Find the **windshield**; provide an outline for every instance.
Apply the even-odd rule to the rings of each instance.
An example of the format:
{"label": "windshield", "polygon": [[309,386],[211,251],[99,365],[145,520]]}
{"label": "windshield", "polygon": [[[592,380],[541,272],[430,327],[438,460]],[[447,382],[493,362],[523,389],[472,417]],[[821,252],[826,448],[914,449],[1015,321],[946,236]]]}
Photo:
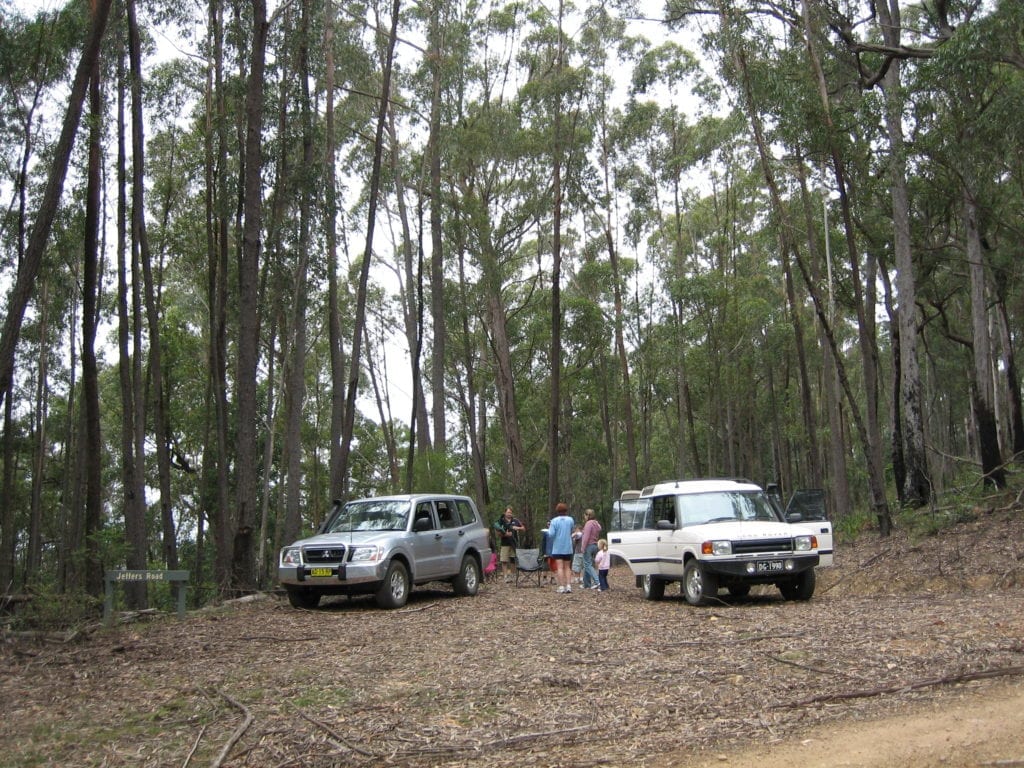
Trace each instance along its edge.
{"label": "windshield", "polygon": [[768,499],[762,492],[720,492],[681,495],[676,497],[679,515],[683,526],[717,522],[757,520],[755,521],[778,521],[779,519]]}
{"label": "windshield", "polygon": [[369,500],[371,501],[352,502],[345,505],[331,522],[326,532],[330,533],[360,531],[393,531],[406,529],[410,503],[403,501]]}

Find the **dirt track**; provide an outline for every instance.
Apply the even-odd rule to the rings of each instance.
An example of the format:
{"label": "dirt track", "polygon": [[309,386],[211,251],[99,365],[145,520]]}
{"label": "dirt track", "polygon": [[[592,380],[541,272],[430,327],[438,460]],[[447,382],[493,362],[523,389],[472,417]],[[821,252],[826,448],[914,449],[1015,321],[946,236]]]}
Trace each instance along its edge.
{"label": "dirt track", "polygon": [[1024,686],[1018,683],[966,691],[953,699],[907,707],[909,711],[885,718],[823,726],[810,733],[782,741],[708,756],[695,763],[671,760],[665,766],[685,765],[695,768],[718,766],[770,768],[890,768],[894,766],[913,766],[917,768],[972,768],[976,766],[1024,766]]}
{"label": "dirt track", "polygon": [[295,611],[274,597],[107,631],[95,631],[71,643],[30,643],[9,639],[0,646],[1,765],[122,766],[510,766],[634,766],[755,765],[759,766],[1024,765],[1024,589],[1021,522],[1017,517],[988,515],[940,539],[868,541],[840,551],[837,567],[819,580],[819,593],[809,603],[786,603],[772,590],[710,608],[692,609],[675,594],[660,602],[645,602],[622,566],[613,570],[612,592],[557,595],[549,588],[488,584],[477,598],[454,598],[449,587],[417,590],[406,609],[381,612],[368,600],[335,600],[316,612]]}

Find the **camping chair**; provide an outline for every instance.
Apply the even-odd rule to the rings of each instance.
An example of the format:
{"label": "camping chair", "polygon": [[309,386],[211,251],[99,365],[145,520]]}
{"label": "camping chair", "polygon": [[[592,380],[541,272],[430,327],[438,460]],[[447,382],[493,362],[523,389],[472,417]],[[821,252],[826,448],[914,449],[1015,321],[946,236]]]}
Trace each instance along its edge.
{"label": "camping chair", "polygon": [[533,549],[517,549],[515,554],[516,562],[516,573],[515,586],[519,586],[521,575],[528,584],[532,579],[534,574],[536,574],[536,585],[541,587],[541,577],[544,571],[548,567],[546,561],[540,557],[540,550],[535,548]]}

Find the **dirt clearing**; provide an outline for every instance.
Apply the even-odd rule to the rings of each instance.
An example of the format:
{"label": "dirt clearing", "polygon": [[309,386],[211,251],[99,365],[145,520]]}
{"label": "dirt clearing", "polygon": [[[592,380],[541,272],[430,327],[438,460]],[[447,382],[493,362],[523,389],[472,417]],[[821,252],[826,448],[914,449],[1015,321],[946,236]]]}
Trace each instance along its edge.
{"label": "dirt clearing", "polygon": [[272,596],[191,614],[85,633],[71,642],[28,641],[8,634],[0,647],[0,765],[9,766],[497,766],[817,766],[1024,766],[1024,528],[1017,513],[983,513],[945,535],[913,542],[901,535],[838,548],[837,567],[821,573],[817,595],[808,603],[786,603],[772,589],[707,608],[689,608],[674,589],[662,602],[646,602],[622,565],[612,569],[612,591],[557,595],[552,587],[487,584],[476,598],[455,598],[448,585],[416,590],[407,608],[382,612],[369,599],[333,599],[317,611],[298,611]]}

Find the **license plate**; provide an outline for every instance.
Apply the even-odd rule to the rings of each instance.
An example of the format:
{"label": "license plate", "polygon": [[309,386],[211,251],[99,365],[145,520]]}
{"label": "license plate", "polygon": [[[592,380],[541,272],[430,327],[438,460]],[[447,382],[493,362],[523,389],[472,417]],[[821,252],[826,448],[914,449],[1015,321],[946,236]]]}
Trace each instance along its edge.
{"label": "license plate", "polygon": [[328,577],[332,576],[332,568],[321,568],[311,568],[308,574],[312,577]]}
{"label": "license plate", "polygon": [[778,560],[774,561],[758,561],[756,564],[756,571],[760,573],[767,572],[775,572],[784,570],[783,562]]}

